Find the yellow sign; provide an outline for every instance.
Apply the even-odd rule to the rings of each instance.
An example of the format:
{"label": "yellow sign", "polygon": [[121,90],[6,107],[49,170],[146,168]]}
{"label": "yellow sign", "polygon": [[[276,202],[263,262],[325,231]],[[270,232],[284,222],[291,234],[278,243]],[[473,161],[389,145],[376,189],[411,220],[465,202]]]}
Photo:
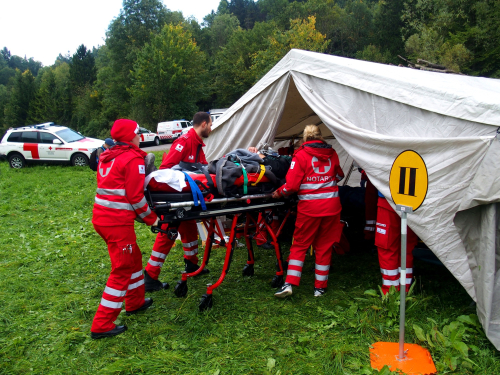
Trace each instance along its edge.
{"label": "yellow sign", "polygon": [[393,164],[391,169],[389,181],[390,190],[392,198],[395,204],[412,207],[414,211],[420,207],[426,196],[428,188],[428,175],[426,166],[424,161],[420,155],[414,151],[407,150],[398,155]]}

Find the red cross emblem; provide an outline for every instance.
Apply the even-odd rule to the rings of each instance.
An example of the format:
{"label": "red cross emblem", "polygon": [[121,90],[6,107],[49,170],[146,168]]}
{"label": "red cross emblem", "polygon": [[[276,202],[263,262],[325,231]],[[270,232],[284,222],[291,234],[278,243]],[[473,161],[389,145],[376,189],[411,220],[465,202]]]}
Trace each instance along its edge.
{"label": "red cross emblem", "polygon": [[315,173],[320,174],[326,174],[331,168],[331,161],[329,157],[327,161],[328,163],[327,165],[326,162],[320,161],[319,161],[317,157],[314,156],[312,159],[312,167]]}
{"label": "red cross emblem", "polygon": [[52,150],[52,148],[53,147],[49,146],[49,150]]}

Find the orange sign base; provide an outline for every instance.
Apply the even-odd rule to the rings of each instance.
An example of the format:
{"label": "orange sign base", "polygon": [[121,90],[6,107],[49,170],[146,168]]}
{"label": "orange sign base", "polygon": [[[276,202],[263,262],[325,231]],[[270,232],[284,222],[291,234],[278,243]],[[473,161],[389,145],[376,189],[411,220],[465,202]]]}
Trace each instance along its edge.
{"label": "orange sign base", "polygon": [[431,357],[429,351],[416,344],[404,344],[405,358],[402,360],[399,359],[399,343],[377,342],[370,349],[371,367],[380,371],[386,364],[390,369],[392,371],[399,370],[408,375],[428,375],[435,374],[437,370]]}

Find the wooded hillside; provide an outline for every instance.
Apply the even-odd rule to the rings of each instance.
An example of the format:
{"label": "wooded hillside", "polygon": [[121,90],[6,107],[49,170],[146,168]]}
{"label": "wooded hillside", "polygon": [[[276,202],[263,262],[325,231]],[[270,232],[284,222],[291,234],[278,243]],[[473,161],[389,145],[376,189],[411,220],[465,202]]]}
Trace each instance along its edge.
{"label": "wooded hillside", "polygon": [[157,122],[181,118],[190,119],[196,111],[230,106],[292,48],[297,48],[383,63],[409,65],[399,55],[416,64],[418,59],[442,66],[445,70],[500,79],[500,2],[492,0],[336,0],[221,0],[217,12],[207,15],[201,24],[192,19],[185,19],[181,13],[169,11],[160,0],[124,0],[120,14],[109,24],[104,45],[92,50],[81,44],[72,56],[60,54],[54,65],[45,68],[33,58],[28,59],[11,55],[7,45],[0,53],[0,132],[8,128],[51,121],[74,128],[89,136],[106,137],[114,119],[126,117],[136,120],[143,126],[155,130]]}

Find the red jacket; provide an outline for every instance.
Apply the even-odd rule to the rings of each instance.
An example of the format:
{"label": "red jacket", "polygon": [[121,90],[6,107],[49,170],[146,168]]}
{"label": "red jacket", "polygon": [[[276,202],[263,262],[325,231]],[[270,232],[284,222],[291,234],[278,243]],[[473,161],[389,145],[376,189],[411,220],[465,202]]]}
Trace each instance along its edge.
{"label": "red jacket", "polygon": [[144,158],[147,154],[135,146],[131,145],[117,145],[101,154],[98,166],[97,179],[97,192],[94,205],[92,223],[102,226],[129,225],[134,226],[134,219],[138,216],[148,225],[152,225],[157,217],[155,213],[151,211],[144,196],[144,189],[145,171]]}
{"label": "red jacket", "polygon": [[335,215],[341,211],[341,207],[337,184],[344,176],[343,172],[339,164],[338,156],[334,149],[329,145],[321,141],[310,141],[304,143],[295,153],[289,170],[286,176],[286,184],[277,190],[285,196],[298,192],[299,203],[298,204],[298,211],[306,215],[314,217],[319,217]]}
{"label": "red jacket", "polygon": [[208,164],[202,147],[206,146],[205,145],[202,140],[197,134],[193,127],[188,132],[177,139],[172,145],[169,152],[163,156],[162,162],[159,169],[167,169],[179,164],[180,161],[190,163],[199,162],[202,164]]}

